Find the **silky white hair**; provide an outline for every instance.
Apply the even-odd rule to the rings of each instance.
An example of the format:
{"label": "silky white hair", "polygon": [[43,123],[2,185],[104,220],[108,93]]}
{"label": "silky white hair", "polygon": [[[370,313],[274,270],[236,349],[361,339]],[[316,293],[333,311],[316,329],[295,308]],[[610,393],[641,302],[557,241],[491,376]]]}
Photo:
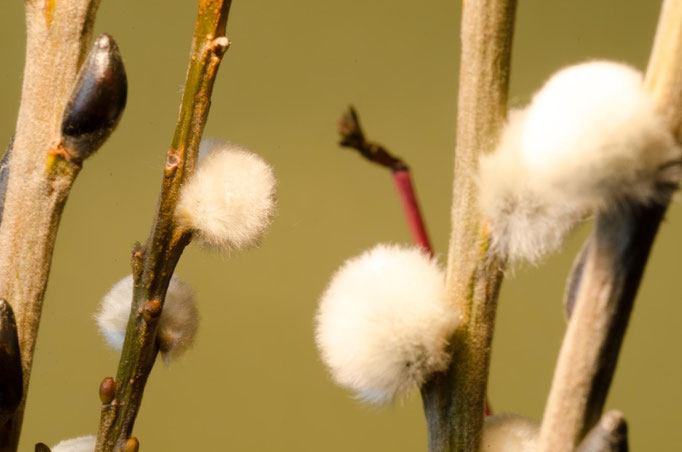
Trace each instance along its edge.
{"label": "silky white hair", "polygon": [[[198,313],[196,308],[192,289],[185,283],[173,276],[169,285],[158,326],[156,341],[167,364],[170,360],[178,357],[191,346],[198,328]],[[122,349],[130,314],[133,291],[133,280],[132,275],[128,275],[115,284],[103,298],[100,309],[95,317],[101,333],[112,348],[118,350]]]}
{"label": "silky white hair", "polygon": [[512,260],[526,260],[534,262],[559,247],[568,232],[584,217],[600,210],[622,208],[632,203],[647,204],[666,201],[679,180],[682,153],[665,119],[656,112],[643,86],[641,73],[625,64],[604,61],[594,61],[568,67],[553,75],[533,98],[529,106],[520,111],[511,112],[495,152],[481,157],[479,172],[479,205],[484,218],[492,229],[494,249]]}
{"label": "silky white hair", "polygon": [[175,214],[178,224],[194,231],[193,238],[203,245],[225,252],[230,252],[255,245],[259,242],[269,226],[275,211],[276,180],[272,168],[259,156],[238,145],[222,141],[204,140],[200,148],[200,159],[196,171],[182,187]]}
{"label": "silky white hair", "polygon": [[435,259],[428,257],[420,248],[392,245],[379,245],[347,261],[334,275],[321,298],[316,318],[316,342],[324,362],[337,382],[355,392],[360,399],[378,404],[390,401],[410,387],[421,385],[430,375],[447,367],[450,360],[448,341],[458,324],[458,316],[447,300],[443,272]]}
{"label": "silky white hair", "polygon": [[52,452],[93,452],[96,445],[96,435],[88,435],[74,438],[61,441],[56,445],[50,448]]}
{"label": "silky white hair", "polygon": [[539,432],[539,427],[538,423],[522,416],[513,414],[501,414],[493,416],[486,417],[483,432],[480,450],[482,452],[534,452],[536,449],[536,443]]}

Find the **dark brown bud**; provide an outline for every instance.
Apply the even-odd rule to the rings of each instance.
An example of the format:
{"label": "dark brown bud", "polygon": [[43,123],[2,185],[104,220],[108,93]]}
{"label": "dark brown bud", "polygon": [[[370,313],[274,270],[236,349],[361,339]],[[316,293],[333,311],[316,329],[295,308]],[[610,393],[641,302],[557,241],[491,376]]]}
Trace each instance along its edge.
{"label": "dark brown bud", "polygon": [[23,375],[16,323],[11,306],[4,300],[0,299],[0,420],[11,416],[17,408],[22,398],[23,390]]}
{"label": "dark brown bud", "polygon": [[114,400],[116,391],[116,384],[114,379],[110,377],[105,377],[102,381],[99,388],[99,395],[101,402],[105,405],[110,403]]}
{"label": "dark brown bud", "polygon": [[51,450],[46,444],[42,443],[37,443],[35,446],[35,452],[51,452]]}
{"label": "dark brown bud", "polygon": [[82,161],[96,151],[106,140],[117,125],[126,104],[127,92],[127,81],[124,67],[118,47],[112,37],[103,33],[95,41],[92,48],[79,73],[64,111],[61,129],[63,141],[62,145],[74,160]]}

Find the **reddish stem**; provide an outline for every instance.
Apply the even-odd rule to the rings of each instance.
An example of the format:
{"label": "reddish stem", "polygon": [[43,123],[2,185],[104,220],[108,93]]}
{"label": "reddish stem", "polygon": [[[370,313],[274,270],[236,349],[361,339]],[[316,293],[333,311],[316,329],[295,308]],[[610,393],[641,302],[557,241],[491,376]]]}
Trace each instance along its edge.
{"label": "reddish stem", "polygon": [[406,168],[397,170],[393,172],[393,179],[401,199],[407,222],[412,234],[415,243],[433,256],[433,252],[419,206],[411,179],[410,170]]}
{"label": "reddish stem", "polygon": [[[338,130],[341,137],[340,146],[352,148],[360,152],[363,157],[377,164],[391,169],[394,182],[402,203],[404,212],[415,243],[433,257],[434,254],[419,206],[409,169],[403,161],[391,153],[381,145],[367,140],[360,125],[358,115],[352,106],[348,110],[337,123]],[[488,400],[486,400],[485,412],[487,416],[492,414]]]}

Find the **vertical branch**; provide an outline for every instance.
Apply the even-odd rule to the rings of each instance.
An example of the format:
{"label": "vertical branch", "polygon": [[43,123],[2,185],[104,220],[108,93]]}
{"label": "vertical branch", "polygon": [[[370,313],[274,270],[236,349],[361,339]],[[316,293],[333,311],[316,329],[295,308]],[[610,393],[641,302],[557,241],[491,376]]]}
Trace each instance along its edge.
{"label": "vertical branch", "polygon": [[0,297],[9,301],[15,313],[23,368],[23,399],[18,409],[10,419],[9,437],[1,451],[16,450],[18,443],[44,294],[49,273],[55,238],[63,207],[80,167],[61,160],[50,172],[46,167],[49,147],[58,139],[61,116],[90,41],[93,23],[99,0],[62,0],[57,2],[26,1],[27,46],[21,100],[13,145],[8,164],[9,168],[0,231]]}
{"label": "vertical branch", "polygon": [[461,313],[462,325],[453,339],[453,358],[449,369],[444,373],[436,376],[421,389],[429,434],[429,452],[453,451],[465,452],[478,450],[483,424],[491,345],[498,292],[501,283],[503,263],[488,253],[489,233],[480,220],[477,204],[477,190],[475,178],[479,155],[493,150],[506,115],[512,38],[516,5],[516,0],[464,1],[461,31],[462,48],[461,53],[452,217],[452,229],[448,258],[447,287],[454,308]]}
{"label": "vertical branch", "polygon": [[[633,304],[651,247],[667,207],[666,204],[632,208],[626,211],[600,213],[596,221],[595,232],[586,249],[584,266],[575,298],[573,311],[560,352],[541,427],[538,447],[539,451],[570,452],[596,423],[601,415]],[[668,119],[672,130],[679,140],[682,123],[682,0],[664,0],[651,56],[645,79],[646,86],[658,111]]]}
{"label": "vertical branch", "polygon": [[156,341],[156,330],[169,283],[176,265],[185,247],[191,239],[189,232],[181,229],[174,223],[174,214],[181,184],[192,172],[196,163],[198,147],[208,114],[213,86],[222,57],[230,42],[224,35],[231,0],[200,0],[189,64],[179,116],[171,146],[167,154],[158,208],[149,237],[145,245],[136,247],[133,251],[132,262],[134,282],[134,289],[131,313],[117,373],[114,399],[102,405],[96,451],[109,451],[116,447],[123,449],[130,437],[140,405],[145,385],[158,353]]}

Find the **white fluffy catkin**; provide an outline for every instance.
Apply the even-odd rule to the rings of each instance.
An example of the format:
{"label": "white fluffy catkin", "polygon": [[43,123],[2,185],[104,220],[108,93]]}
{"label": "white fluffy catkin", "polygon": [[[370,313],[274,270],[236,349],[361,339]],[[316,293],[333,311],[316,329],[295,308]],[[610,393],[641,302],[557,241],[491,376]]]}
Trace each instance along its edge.
{"label": "white fluffy catkin", "polygon": [[95,448],[96,444],[96,435],[88,435],[70,439],[61,441],[56,445],[51,448],[51,452],[93,452]]}
{"label": "white fluffy catkin", "polygon": [[[198,315],[194,300],[193,292],[189,286],[174,276],[170,282],[157,330],[157,344],[166,361],[178,357],[192,344],[198,328]],[[100,309],[96,316],[96,320],[101,332],[111,347],[120,350],[123,345],[130,313],[133,290],[133,280],[132,275],[128,275],[115,284],[103,298]]]}
{"label": "white fluffy catkin", "polygon": [[451,358],[447,350],[448,340],[458,324],[458,316],[447,300],[443,272],[436,261],[417,248],[392,245],[379,245],[360,255],[350,259],[336,272],[321,298],[316,318],[316,341],[323,360],[338,383],[353,390],[360,398],[373,403],[389,402],[409,387],[422,384],[429,375],[446,368]]}
{"label": "white fluffy catkin", "polygon": [[480,451],[483,452],[534,452],[536,449],[536,442],[539,431],[539,427],[538,423],[519,415],[509,414],[501,414],[496,416],[486,417]]}
{"label": "white fluffy catkin", "polygon": [[197,169],[188,182],[182,186],[176,212],[176,217],[180,225],[193,230],[195,240],[206,246],[227,252],[245,248],[257,244],[269,226],[275,209],[276,180],[271,167],[259,156],[239,146],[226,142],[205,140],[200,147],[200,158]]}
{"label": "white fluffy catkin", "polygon": [[625,64],[604,61],[594,61],[565,68],[551,77],[523,111],[511,113],[495,153],[481,157],[479,175],[480,201],[481,212],[493,230],[493,247],[513,260],[522,259],[534,261],[558,247],[569,230],[585,216],[597,210],[621,207],[629,203],[645,204],[665,200],[679,178],[682,153],[663,117],[656,113],[643,86],[641,73]]}

